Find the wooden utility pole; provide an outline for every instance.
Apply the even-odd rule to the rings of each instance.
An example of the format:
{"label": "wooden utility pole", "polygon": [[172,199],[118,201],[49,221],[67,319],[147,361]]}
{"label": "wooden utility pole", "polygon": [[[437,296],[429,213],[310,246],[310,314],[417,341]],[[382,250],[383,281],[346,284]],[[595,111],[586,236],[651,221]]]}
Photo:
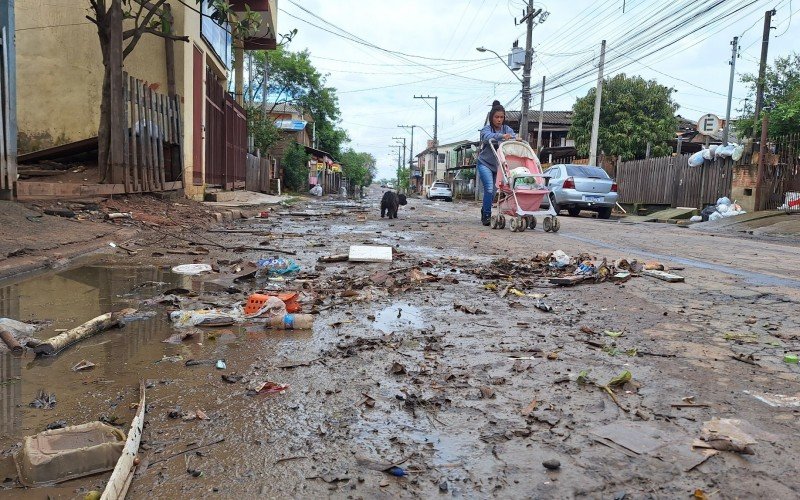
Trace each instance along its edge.
{"label": "wooden utility pole", "polygon": [[725,125],[723,131],[723,145],[727,147],[728,143],[730,124],[730,116],[735,70],[735,65],[737,57],[738,43],[738,37],[734,37],[731,43],[732,47],[732,54],[730,64],[731,68],[730,73],[725,122]]}
{"label": "wooden utility pole", "polygon": [[537,152],[541,152],[542,148],[541,141],[542,143],[543,113],[544,102],[545,88],[546,78],[544,75],[542,78],[541,97],[540,102],[539,119],[537,135]]}
{"label": "wooden utility pole", "polygon": [[762,39],[762,45],[758,79],[757,81],[756,96],[754,115],[754,123],[758,122],[763,105],[763,99],[765,75],[768,51],[769,38],[771,26],[771,17],[777,12],[773,9],[765,12],[764,25]]}
{"label": "wooden utility pole", "polygon": [[590,152],[589,165],[597,165],[597,146],[599,131],[599,123],[601,102],[603,81],[603,75],[606,41],[602,40],[598,74],[595,103],[592,126],[590,144]]}
{"label": "wooden utility pole", "polygon": [[244,54],[243,41],[238,38],[234,40],[234,61],[235,87],[234,96],[237,103],[243,106],[243,78]]}

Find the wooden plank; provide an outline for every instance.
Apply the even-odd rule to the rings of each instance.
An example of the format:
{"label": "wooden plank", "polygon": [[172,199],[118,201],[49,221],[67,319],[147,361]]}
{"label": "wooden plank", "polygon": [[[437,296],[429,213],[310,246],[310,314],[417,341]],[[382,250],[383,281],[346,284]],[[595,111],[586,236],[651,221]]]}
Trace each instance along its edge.
{"label": "wooden plank", "polygon": [[392,247],[388,246],[370,246],[354,245],[350,247],[348,260],[354,262],[392,262]]}
{"label": "wooden plank", "polygon": [[145,140],[144,127],[146,120],[143,103],[144,99],[144,82],[137,80],[137,93],[136,97],[137,115],[137,130],[139,145],[140,160],[139,161],[139,184],[138,189],[145,192],[147,188],[147,179],[146,175],[147,167],[147,156],[148,152],[147,141]]}
{"label": "wooden plank", "polygon": [[123,72],[123,98],[122,102],[124,115],[123,119],[123,123],[125,127],[125,132],[123,136],[123,182],[126,188],[126,192],[131,192],[132,188],[130,174],[130,126],[129,105],[130,97],[129,76],[127,72]]}
{"label": "wooden plank", "polygon": [[143,192],[150,192],[154,190],[154,180],[153,176],[154,164],[154,159],[155,155],[152,128],[152,118],[150,104],[151,91],[145,84],[143,87],[143,98],[144,120],[141,136],[147,149],[145,175],[146,182],[143,188]]}
{"label": "wooden plank", "polygon": [[685,280],[683,276],[681,276],[662,271],[654,270],[641,270],[643,275],[655,278],[661,280],[673,283],[678,282],[684,282]]}
{"label": "wooden plank", "polygon": [[157,181],[158,189],[163,191],[165,179],[164,144],[164,137],[165,123],[163,111],[163,94],[154,93],[154,105],[156,108],[156,124],[159,132],[156,136],[157,150],[158,155]]}
{"label": "wooden plank", "polygon": [[132,76],[129,77],[130,101],[130,110],[131,124],[129,133],[130,135],[130,168],[132,172],[131,192],[139,189],[139,176],[138,171],[139,167],[138,160],[139,156],[138,151],[138,143],[136,131],[136,126],[138,122],[137,108],[137,87],[138,81]]}
{"label": "wooden plank", "polygon": [[177,160],[178,159],[176,168],[179,173],[178,179],[183,179],[184,169],[184,142],[182,120],[180,100],[179,96],[173,97],[175,113],[175,131],[176,143],[178,146]]}

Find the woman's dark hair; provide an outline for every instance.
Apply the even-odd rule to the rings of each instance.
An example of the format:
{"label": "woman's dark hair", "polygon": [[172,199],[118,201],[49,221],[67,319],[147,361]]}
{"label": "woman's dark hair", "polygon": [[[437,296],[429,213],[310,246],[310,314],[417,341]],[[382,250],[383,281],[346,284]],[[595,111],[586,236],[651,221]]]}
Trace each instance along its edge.
{"label": "woman's dark hair", "polygon": [[497,99],[492,102],[491,108],[487,116],[485,123],[491,125],[491,118],[496,112],[501,111],[505,113],[505,109]]}
{"label": "woman's dark hair", "polygon": [[492,122],[493,117],[496,113],[501,112],[505,114],[505,108],[501,105],[498,103],[497,105],[493,105],[489,113],[488,117],[488,121],[490,125],[494,128],[494,126]]}

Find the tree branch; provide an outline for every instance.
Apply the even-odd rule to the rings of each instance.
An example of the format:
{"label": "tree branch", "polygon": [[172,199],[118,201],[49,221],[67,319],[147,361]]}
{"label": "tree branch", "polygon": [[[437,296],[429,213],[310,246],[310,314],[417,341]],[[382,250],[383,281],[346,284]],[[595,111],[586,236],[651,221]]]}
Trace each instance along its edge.
{"label": "tree branch", "polygon": [[[139,25],[135,28],[136,32],[132,35],[133,38],[123,52],[123,59],[132,52],[141,37],[142,34],[146,32],[153,33],[158,33],[146,27],[147,26],[159,9],[168,0],[158,0],[154,3],[146,3],[148,11],[141,23],[136,23]],[[144,9],[145,3],[140,4]],[[138,13],[137,15],[137,21],[138,19]]]}
{"label": "tree branch", "polygon": [[[188,36],[173,35],[148,28],[140,30],[139,29],[140,35],[146,33],[154,35],[159,37],[173,40],[178,41],[189,42],[190,40]],[[123,52],[123,58],[127,57],[133,49],[132,45],[135,45],[133,41],[125,49]]]}

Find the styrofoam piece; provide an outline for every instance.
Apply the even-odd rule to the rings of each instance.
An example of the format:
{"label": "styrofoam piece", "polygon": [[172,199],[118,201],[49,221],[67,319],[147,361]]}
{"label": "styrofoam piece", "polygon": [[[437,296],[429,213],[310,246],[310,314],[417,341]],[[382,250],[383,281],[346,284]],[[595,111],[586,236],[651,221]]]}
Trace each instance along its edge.
{"label": "styrofoam piece", "polygon": [[352,262],[392,262],[392,247],[388,246],[365,246],[354,245],[350,246],[348,260]]}

